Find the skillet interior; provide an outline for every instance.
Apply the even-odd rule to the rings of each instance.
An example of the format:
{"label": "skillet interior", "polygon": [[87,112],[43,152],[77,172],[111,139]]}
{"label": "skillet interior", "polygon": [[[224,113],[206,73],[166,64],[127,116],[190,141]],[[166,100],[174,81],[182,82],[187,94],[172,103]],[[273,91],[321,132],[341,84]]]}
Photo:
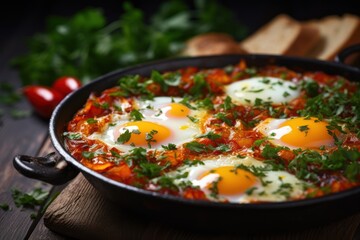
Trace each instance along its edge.
{"label": "skillet interior", "polygon": [[76,111],[82,107],[91,92],[100,92],[117,84],[119,77],[124,75],[133,74],[149,76],[152,70],[162,71],[167,70],[174,70],[188,66],[196,66],[202,68],[224,67],[230,64],[236,64],[243,58],[249,66],[261,66],[272,64],[287,67],[294,70],[323,71],[327,73],[341,75],[353,81],[360,81],[360,70],[339,64],[292,57],[261,55],[229,55],[227,56],[218,56],[174,59],[155,62],[113,72],[99,78],[67,96],[58,106],[55,110],[50,121],[50,134],[53,144],[58,152],[69,162],[81,171],[90,183],[102,194],[109,199],[124,207],[146,215],[151,218],[179,224],[186,227],[199,227],[209,229],[215,227],[219,230],[239,230],[239,226],[245,231],[277,230],[304,227],[323,224],[360,211],[360,187],[319,198],[279,203],[255,204],[229,204],[200,201],[194,201],[147,191],[123,184],[107,178],[85,167],[72,157],[65,149],[62,134],[68,121],[72,118]]}

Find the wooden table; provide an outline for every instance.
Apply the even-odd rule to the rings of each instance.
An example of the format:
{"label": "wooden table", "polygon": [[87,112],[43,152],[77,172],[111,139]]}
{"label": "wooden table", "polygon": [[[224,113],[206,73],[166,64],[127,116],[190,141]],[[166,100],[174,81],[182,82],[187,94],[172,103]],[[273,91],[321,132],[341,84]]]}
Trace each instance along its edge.
{"label": "wooden table", "polygon": [[[22,154],[38,156],[54,151],[48,137],[48,121],[40,118],[35,114],[25,118],[16,120],[11,117],[7,112],[0,119],[0,204],[6,203],[10,205],[11,209],[7,211],[0,210],[0,239],[64,239],[64,238],[48,230],[43,224],[43,220],[39,209],[39,217],[34,220],[30,218],[31,211],[22,209],[15,207],[11,194],[11,189],[16,188],[22,191],[27,192],[37,187],[54,192],[60,191],[62,187],[54,187],[36,180],[29,179],[21,175],[13,168],[12,159],[17,154]],[[2,36],[0,36],[0,82],[7,82],[12,84],[13,86],[20,87],[20,80],[17,72],[9,67],[9,60],[25,52],[27,38],[35,32],[44,28],[44,18],[48,11],[56,12],[50,3],[44,6],[42,1],[35,1],[36,3],[28,12],[26,8],[32,6],[29,2],[19,10],[15,7],[2,9],[9,12],[7,16],[13,16],[7,19],[9,21],[15,21],[15,25],[8,24],[2,31]],[[24,98],[16,106],[16,108],[23,109],[32,109]],[[1,106],[4,110],[10,111],[11,107],[5,107]],[[22,20],[14,20],[20,15]],[[360,228],[356,237],[360,238]],[[59,1],[57,7],[62,6]],[[13,10],[14,16],[11,15]]]}
{"label": "wooden table", "polygon": [[[1,166],[0,175],[0,204],[9,204],[11,209],[7,211],[0,210],[0,239],[25,239],[32,235],[39,236],[41,218],[33,220],[29,217],[33,211],[29,210],[23,210],[15,206],[11,194],[11,190],[15,188],[27,193],[38,186],[47,191],[53,190],[53,186],[34,180],[25,177],[19,174],[14,168],[12,162],[13,157],[17,154],[36,155],[42,155],[54,151],[48,138],[48,121],[40,118],[34,114],[28,117],[20,119],[15,119],[8,114],[14,107],[18,109],[32,109],[27,101],[23,99],[13,107],[0,106],[5,112],[0,119],[0,162]],[[22,7],[10,7],[12,6],[1,8],[9,12],[5,13],[1,10],[1,15],[4,13],[7,18],[1,20],[1,27],[2,31],[0,39],[0,83],[6,82],[18,88],[20,87],[20,79],[17,72],[10,67],[9,61],[14,57],[26,52],[26,43],[29,37],[44,26],[43,18],[33,16],[45,16],[44,9],[36,5],[29,9],[30,4],[26,4]],[[26,12],[26,8],[31,11]]]}

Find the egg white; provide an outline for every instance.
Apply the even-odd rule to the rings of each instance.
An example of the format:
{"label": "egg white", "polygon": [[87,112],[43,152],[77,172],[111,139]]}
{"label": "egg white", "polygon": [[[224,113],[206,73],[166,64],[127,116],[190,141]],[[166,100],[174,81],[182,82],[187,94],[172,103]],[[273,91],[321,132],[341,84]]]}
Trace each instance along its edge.
{"label": "egg white", "polygon": [[254,105],[256,100],[259,99],[264,102],[270,102],[273,104],[279,104],[288,102],[300,96],[300,87],[298,87],[296,83],[290,81],[286,81],[282,79],[273,77],[254,77],[252,78],[246,79],[234,82],[224,87],[225,93],[232,99],[233,103],[240,105]]}
{"label": "egg white", "polygon": [[283,146],[287,147],[291,149],[296,149],[297,147],[288,144],[282,141],[281,142],[281,137],[291,132],[291,127],[287,126],[282,127],[278,127],[283,123],[289,119],[278,119],[268,118],[256,126],[255,130],[259,131],[261,133],[265,136],[269,138],[269,141],[273,144],[277,146]]}
{"label": "egg white", "polygon": [[[317,149],[322,146],[326,147],[332,147],[335,143],[328,138],[333,139],[328,133],[326,129],[322,132],[315,134],[313,132],[322,129],[318,127],[309,125],[316,123],[317,120],[309,120],[309,124],[305,121],[301,122],[304,123],[296,127],[298,128],[304,126],[310,126],[308,134],[305,130],[302,136],[296,135],[296,129],[293,129],[293,127],[286,125],[281,127],[280,125],[287,121],[294,119],[295,118],[279,119],[271,118],[267,118],[258,124],[255,129],[268,138],[271,143],[277,146],[283,146],[287,147],[291,149],[296,149],[300,148],[305,149],[309,148],[313,149]],[[297,145],[288,143],[281,138],[287,134],[296,140]],[[321,138],[315,139],[314,135]],[[326,122],[326,120],[322,120],[321,122]]]}
{"label": "egg white", "polygon": [[[166,115],[167,104],[174,102],[178,102],[182,100],[182,98],[157,97],[152,100],[148,100],[144,101],[140,100],[135,100],[133,104],[138,111],[143,115],[142,121],[146,121],[158,124],[168,128],[171,132],[171,136],[164,141],[152,143],[150,149],[157,149],[161,148],[161,145],[167,145],[171,143],[176,145],[180,145],[193,140],[195,136],[201,134],[201,131],[198,124],[191,121],[187,116],[175,118],[170,116],[170,117]],[[89,139],[94,139],[99,140],[111,147],[114,147],[125,153],[138,146],[133,146],[126,144],[122,144],[118,143],[114,136],[114,132],[122,125],[131,121],[129,113],[124,112],[123,114],[111,114],[110,122],[100,132],[95,132],[89,136]],[[189,116],[196,118],[202,118],[205,113],[201,111],[190,110]],[[97,119],[101,122],[101,117]]]}
{"label": "egg white", "polygon": [[[186,173],[188,177],[176,180],[177,184],[181,184],[183,182],[190,181],[192,185],[200,188],[206,195],[210,199],[216,201],[228,201],[234,203],[265,202],[279,202],[294,198],[300,197],[303,195],[306,188],[309,184],[298,179],[293,175],[284,171],[264,171],[265,175],[260,182],[260,180],[252,187],[251,191],[233,195],[223,195],[219,194],[215,199],[211,194],[210,190],[207,188],[208,182],[204,182],[210,179],[200,178],[205,173],[219,167],[243,165],[249,167],[253,166],[256,167],[264,167],[267,165],[262,162],[251,157],[240,158],[235,156],[221,156],[215,159],[207,160],[203,161],[204,165],[190,166],[184,166],[173,172],[167,173],[168,176],[172,177]],[[291,189],[284,189],[287,194],[281,193],[282,186],[291,186]],[[218,180],[215,177],[213,181]]]}

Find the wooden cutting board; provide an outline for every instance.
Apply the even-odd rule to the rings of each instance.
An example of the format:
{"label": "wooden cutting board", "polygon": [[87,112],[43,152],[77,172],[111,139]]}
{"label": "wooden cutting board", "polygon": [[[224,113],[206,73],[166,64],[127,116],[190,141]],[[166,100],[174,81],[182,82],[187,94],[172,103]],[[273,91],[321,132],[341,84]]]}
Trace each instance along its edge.
{"label": "wooden cutting board", "polygon": [[327,240],[332,239],[353,240],[357,229],[360,225],[360,214],[355,215],[327,225],[304,230],[292,231],[286,231],[279,233],[266,234],[262,233],[249,235],[239,232],[238,234],[222,233],[210,233],[180,229],[175,226],[169,227],[157,222],[146,220],[138,216],[134,216],[117,205],[103,198],[87,181],[80,173],[61,193],[48,208],[44,216],[44,224],[51,230],[65,236],[78,239],[147,239],[151,240],[174,239],[210,240],[225,239],[256,240],[304,240],[309,239],[313,240],[322,239]]}

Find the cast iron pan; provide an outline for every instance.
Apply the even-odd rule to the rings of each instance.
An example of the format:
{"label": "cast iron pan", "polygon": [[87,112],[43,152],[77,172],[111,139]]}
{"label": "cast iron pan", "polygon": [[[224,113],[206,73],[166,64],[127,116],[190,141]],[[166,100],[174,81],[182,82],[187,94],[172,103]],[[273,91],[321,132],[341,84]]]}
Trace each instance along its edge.
{"label": "cast iron pan", "polygon": [[[167,223],[172,223],[179,226],[209,229],[216,229],[224,231],[261,231],[289,229],[325,224],[337,219],[360,212],[360,187],[319,198],[278,203],[254,204],[243,204],[219,203],[186,199],[147,191],[123,184],[105,177],[89,169],[78,162],[65,150],[64,141],[62,134],[67,123],[82,106],[91,92],[100,92],[117,84],[118,79],[122,76],[132,74],[137,74],[149,76],[152,70],[162,71],[167,70],[174,70],[189,66],[196,66],[202,68],[224,67],[230,64],[236,64],[243,58],[249,66],[261,66],[273,64],[301,71],[323,71],[330,74],[339,74],[353,81],[360,81],[360,70],[343,64],[294,57],[263,55],[228,55],[224,56],[216,56],[189,58],[183,58],[154,62],[112,72],[93,81],[67,96],[57,107],[51,117],[49,129],[52,142],[60,156],[54,153],[43,157],[34,157],[19,155],[14,158],[14,167],[25,176],[39,179],[52,184],[60,184],[71,180],[80,171],[85,177],[102,195],[127,209]],[[340,56],[344,61],[349,52]]]}

